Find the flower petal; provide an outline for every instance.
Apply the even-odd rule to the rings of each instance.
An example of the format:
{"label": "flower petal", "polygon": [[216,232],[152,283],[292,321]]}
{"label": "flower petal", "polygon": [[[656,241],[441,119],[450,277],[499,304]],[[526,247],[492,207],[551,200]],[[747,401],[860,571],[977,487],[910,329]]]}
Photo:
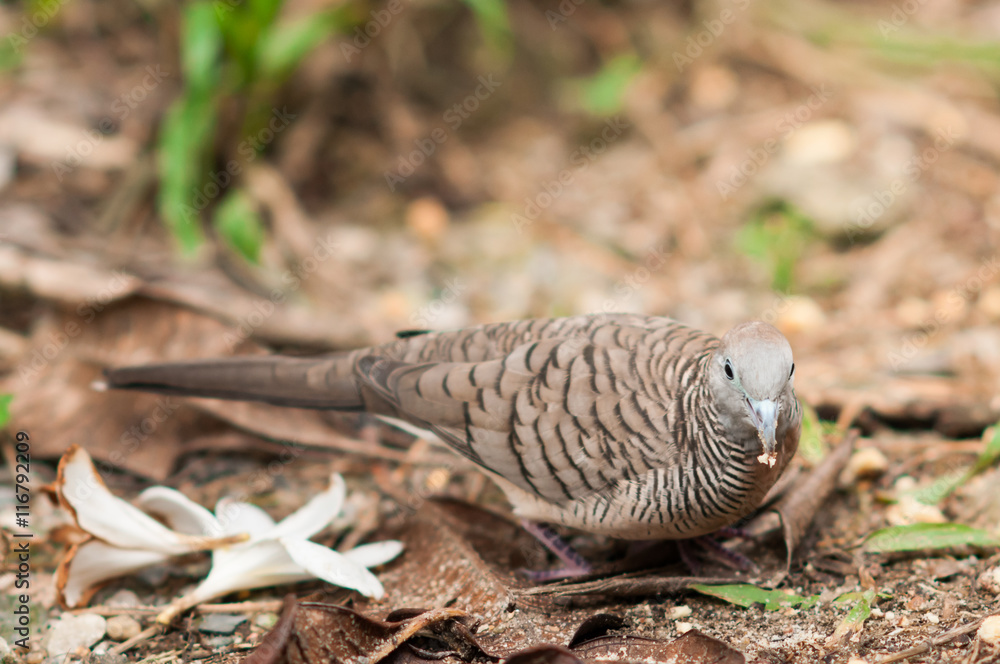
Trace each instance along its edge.
{"label": "flower petal", "polygon": [[88,454],[81,447],[74,445],[69,448],[60,461],[55,487],[61,504],[70,510],[80,528],[95,537],[120,548],[144,550],[176,555],[209,549],[232,542],[232,538],[216,540],[203,536],[195,536],[174,532],[129,503],[115,496],[110,492],[97,472]]}
{"label": "flower petal", "polygon": [[290,583],[313,578],[311,574],[293,560],[282,543],[275,540],[263,540],[216,551],[213,555],[213,563],[210,573],[192,593],[202,601],[237,591]]}
{"label": "flower petal", "polygon": [[290,538],[298,540],[307,540],[327,526],[341,512],[346,494],[346,488],[343,478],[338,474],[333,474],[328,489],[312,498],[307,504],[284,519],[267,536],[273,538]]}
{"label": "flower petal", "polygon": [[289,556],[299,565],[316,577],[335,585],[355,590],[368,597],[379,599],[384,596],[383,586],[373,574],[360,564],[343,554],[318,544],[304,540],[293,541],[282,539]]}
{"label": "flower petal", "polygon": [[155,514],[163,518],[171,528],[184,534],[221,536],[225,534],[220,523],[210,511],[175,489],[163,486],[153,486],[140,493],[136,500],[137,506],[148,513]]}
{"label": "flower petal", "polygon": [[398,556],[403,551],[403,545],[400,541],[390,540],[361,545],[343,553],[343,555],[353,561],[367,568],[375,567],[390,561]]}
{"label": "flower petal", "polygon": [[226,534],[248,533],[252,540],[270,536],[271,531],[275,528],[275,522],[263,509],[251,504],[237,501],[230,498],[223,498],[217,504],[215,510],[215,516]]}
{"label": "flower petal", "polygon": [[121,549],[95,539],[91,539],[70,549],[60,563],[55,579],[61,602],[69,608],[73,608],[85,604],[102,582],[166,561],[170,556],[160,552],[144,550]]}

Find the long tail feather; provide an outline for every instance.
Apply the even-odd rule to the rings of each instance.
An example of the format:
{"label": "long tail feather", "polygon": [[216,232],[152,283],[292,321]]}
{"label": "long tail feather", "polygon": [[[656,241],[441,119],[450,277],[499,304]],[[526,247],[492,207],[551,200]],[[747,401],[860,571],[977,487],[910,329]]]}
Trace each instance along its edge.
{"label": "long tail feather", "polygon": [[174,395],[256,401],[285,406],[322,409],[361,410],[365,406],[353,375],[353,364],[347,354],[322,358],[296,358],[277,356],[246,357],[125,367],[105,370],[105,388],[143,391]]}

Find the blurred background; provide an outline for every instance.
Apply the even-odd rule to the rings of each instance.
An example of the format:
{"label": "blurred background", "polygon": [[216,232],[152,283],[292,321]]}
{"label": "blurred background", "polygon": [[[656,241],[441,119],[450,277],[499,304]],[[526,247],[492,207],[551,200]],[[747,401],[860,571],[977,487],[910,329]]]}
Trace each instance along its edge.
{"label": "blurred background", "polygon": [[618,311],[670,316],[720,335],[736,322],[761,317],[786,332],[796,352],[799,395],[825,418],[858,422],[870,432],[882,425],[932,427],[949,436],[974,436],[1000,416],[999,161],[1000,3],[947,0],[852,2],[724,0],[720,2],[421,0],[323,2],[312,0],[28,0],[0,6],[0,366],[15,425],[36,428],[39,454],[59,454],[69,441],[108,439],[105,461],[125,450],[125,467],[147,474],[165,474],[121,434],[127,418],[87,388],[104,365],[275,350],[302,352],[384,342],[398,329],[451,328],[507,319]]}

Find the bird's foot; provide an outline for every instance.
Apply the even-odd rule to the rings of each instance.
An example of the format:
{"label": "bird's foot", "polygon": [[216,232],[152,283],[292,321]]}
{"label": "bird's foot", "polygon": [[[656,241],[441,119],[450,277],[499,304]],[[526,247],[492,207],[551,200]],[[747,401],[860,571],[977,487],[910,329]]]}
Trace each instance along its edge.
{"label": "bird's foot", "polygon": [[681,558],[685,564],[693,573],[697,574],[701,566],[695,549],[695,545],[704,553],[715,560],[727,566],[740,571],[753,570],[756,566],[752,560],[740,553],[727,548],[718,541],[715,537],[749,539],[749,535],[743,529],[727,527],[710,534],[686,540],[678,540],[678,547]]}
{"label": "bird's foot", "polygon": [[522,519],[522,527],[531,534],[544,546],[561,560],[565,566],[559,569],[538,571],[530,570],[521,570],[531,581],[539,583],[581,576],[592,572],[592,566],[577,552],[557,534],[546,526]]}

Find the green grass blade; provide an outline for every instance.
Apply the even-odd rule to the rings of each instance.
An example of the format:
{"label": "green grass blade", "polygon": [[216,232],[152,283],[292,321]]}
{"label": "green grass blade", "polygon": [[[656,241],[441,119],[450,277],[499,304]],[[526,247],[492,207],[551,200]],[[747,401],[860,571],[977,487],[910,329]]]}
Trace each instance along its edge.
{"label": "green grass blade", "polygon": [[960,546],[973,546],[987,548],[1000,546],[1000,539],[986,531],[962,524],[942,523],[918,524],[888,527],[871,533],[864,542],[864,551],[879,553],[949,549]]}
{"label": "green grass blade", "polygon": [[9,406],[13,399],[13,394],[0,394],[0,430],[6,426],[10,419]]}
{"label": "green grass blade", "polygon": [[262,221],[247,195],[240,190],[232,190],[219,205],[215,212],[213,224],[220,235],[227,243],[251,262],[258,263],[265,235]]}
{"label": "green grass blade", "polygon": [[762,604],[767,611],[775,611],[783,608],[796,607],[807,609],[819,602],[819,595],[804,597],[777,590],[765,590],[749,584],[717,585],[707,585],[697,584],[689,587],[703,594],[721,599],[732,604],[748,608],[756,604]]}
{"label": "green grass blade", "polygon": [[274,26],[271,30],[267,31],[257,45],[257,59],[258,69],[262,76],[270,78],[283,78],[301,62],[304,57],[329,36],[346,28],[347,22],[343,12],[324,12],[315,14],[293,22]]}
{"label": "green grass blade", "polygon": [[185,8],[182,20],[181,49],[181,60],[186,88],[204,93],[211,91],[217,85],[219,68],[219,58],[222,51],[222,37],[212,2],[194,2]]}
{"label": "green grass blade", "polygon": [[640,70],[642,64],[639,58],[633,54],[623,54],[615,57],[608,62],[592,77],[583,83],[581,91],[581,100],[585,109],[592,114],[602,116],[612,115],[620,111],[624,103],[624,96],[629,84]]}
{"label": "green grass blade", "polygon": [[201,187],[207,150],[211,145],[215,122],[215,108],[210,98],[189,91],[187,95],[176,101],[169,110],[162,125],[158,145],[158,165],[160,180],[158,207],[161,217],[184,253],[191,254],[204,242],[200,212],[211,202],[209,194],[214,193]]}

